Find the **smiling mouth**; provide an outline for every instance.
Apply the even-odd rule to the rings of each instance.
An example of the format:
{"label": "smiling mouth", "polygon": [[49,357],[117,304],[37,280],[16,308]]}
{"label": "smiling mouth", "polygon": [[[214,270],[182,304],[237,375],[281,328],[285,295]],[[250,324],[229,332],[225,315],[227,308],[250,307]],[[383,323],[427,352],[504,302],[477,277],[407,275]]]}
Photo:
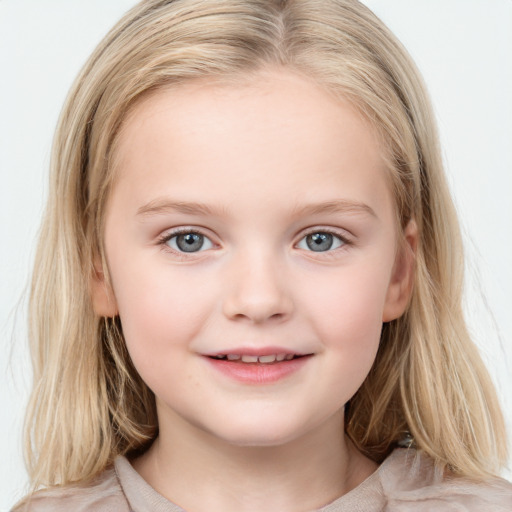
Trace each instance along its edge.
{"label": "smiling mouth", "polygon": [[228,361],[236,363],[255,364],[264,364],[268,365],[285,361],[289,361],[305,357],[312,354],[301,355],[280,353],[282,354],[260,355],[262,356],[254,355],[226,354],[224,354],[209,356],[211,359],[224,361]]}
{"label": "smiling mouth", "polygon": [[225,376],[244,385],[270,385],[292,376],[308,365],[308,361],[313,357],[314,353],[301,354],[287,351],[277,348],[273,349],[269,348],[252,349],[240,349],[236,352],[220,352],[206,355],[206,358],[209,362],[211,367]]}

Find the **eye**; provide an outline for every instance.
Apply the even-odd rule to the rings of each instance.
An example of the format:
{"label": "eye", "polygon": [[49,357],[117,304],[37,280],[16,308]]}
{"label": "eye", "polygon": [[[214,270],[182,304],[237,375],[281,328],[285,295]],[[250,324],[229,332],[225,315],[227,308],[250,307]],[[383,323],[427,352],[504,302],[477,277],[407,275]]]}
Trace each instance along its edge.
{"label": "eye", "polygon": [[317,252],[326,252],[338,248],[347,243],[347,241],[340,236],[329,232],[321,231],[311,233],[302,238],[298,244],[297,247],[301,249]]}
{"label": "eye", "polygon": [[177,234],[173,234],[167,237],[164,243],[177,252],[190,253],[202,251],[210,249],[214,246],[212,242],[208,237],[196,232],[191,231],[187,232],[182,232]]}

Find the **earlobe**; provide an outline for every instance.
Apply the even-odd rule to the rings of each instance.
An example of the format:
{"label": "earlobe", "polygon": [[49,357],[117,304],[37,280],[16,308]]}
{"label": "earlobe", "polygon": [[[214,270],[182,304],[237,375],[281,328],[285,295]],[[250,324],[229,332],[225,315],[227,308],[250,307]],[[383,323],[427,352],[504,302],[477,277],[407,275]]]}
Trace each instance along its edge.
{"label": "earlobe", "polygon": [[395,263],[387,292],[383,313],[383,322],[388,322],[399,318],[405,311],[412,295],[414,281],[416,253],[418,241],[418,229],[415,221],[411,218],[404,231],[403,238],[403,242],[396,256]]}
{"label": "earlobe", "polygon": [[112,318],[118,314],[118,310],[116,301],[113,290],[110,284],[107,280],[103,268],[103,264],[99,255],[94,262],[94,268],[92,273],[90,286],[91,290],[91,298],[94,312],[99,316]]}

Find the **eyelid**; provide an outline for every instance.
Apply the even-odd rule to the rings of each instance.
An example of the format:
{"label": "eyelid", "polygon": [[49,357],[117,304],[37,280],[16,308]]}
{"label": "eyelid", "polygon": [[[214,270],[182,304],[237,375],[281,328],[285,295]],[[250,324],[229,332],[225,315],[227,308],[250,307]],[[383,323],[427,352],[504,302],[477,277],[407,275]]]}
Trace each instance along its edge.
{"label": "eyelid", "polygon": [[[211,234],[207,234],[205,229],[194,226],[181,226],[176,228],[172,228],[166,231],[156,239],[156,244],[160,246],[165,250],[171,252],[180,257],[191,257],[196,256],[218,246],[218,244],[211,238],[215,238]],[[212,246],[211,248],[189,252],[179,251],[171,247],[167,243],[173,238],[183,234],[189,234],[194,233],[202,236],[210,242]]]}
{"label": "eyelid", "polygon": [[[325,233],[330,234],[336,237],[342,241],[342,245],[336,248],[325,251],[319,251],[315,254],[321,254],[332,253],[332,252],[343,248],[349,245],[353,245],[352,237],[348,235],[347,231],[337,228],[322,226],[316,226],[304,229],[300,234],[297,241],[293,246],[298,247],[298,244],[304,240],[307,236],[318,233]],[[316,252],[305,249],[303,249],[309,252],[315,253]]]}
{"label": "eyelid", "polygon": [[[190,257],[211,250],[210,248],[205,250],[187,253],[173,249],[166,244],[171,239],[181,234],[196,233],[202,235],[211,242],[212,248],[219,247],[219,244],[214,241],[210,231],[196,226],[181,226],[176,228],[171,228],[158,237],[156,241],[157,245],[163,246],[164,250],[169,251],[181,257]],[[317,254],[322,254],[331,253],[344,248],[354,243],[351,235],[345,229],[323,226],[313,226],[302,230],[297,238],[297,240],[294,244],[294,248],[309,235],[317,233],[328,233],[338,238],[342,241],[342,245],[336,248],[325,251],[305,251]]]}

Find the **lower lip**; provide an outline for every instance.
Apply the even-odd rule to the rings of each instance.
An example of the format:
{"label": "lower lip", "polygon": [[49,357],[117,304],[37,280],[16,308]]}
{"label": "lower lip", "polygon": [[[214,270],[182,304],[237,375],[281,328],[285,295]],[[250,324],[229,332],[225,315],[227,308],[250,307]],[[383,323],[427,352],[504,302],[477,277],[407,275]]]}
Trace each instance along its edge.
{"label": "lower lip", "polygon": [[207,357],[207,359],[213,368],[227,376],[237,381],[250,384],[267,384],[279,381],[299,371],[309,360],[313,356],[308,356],[268,364],[260,363],[245,363],[233,361],[215,359]]}

